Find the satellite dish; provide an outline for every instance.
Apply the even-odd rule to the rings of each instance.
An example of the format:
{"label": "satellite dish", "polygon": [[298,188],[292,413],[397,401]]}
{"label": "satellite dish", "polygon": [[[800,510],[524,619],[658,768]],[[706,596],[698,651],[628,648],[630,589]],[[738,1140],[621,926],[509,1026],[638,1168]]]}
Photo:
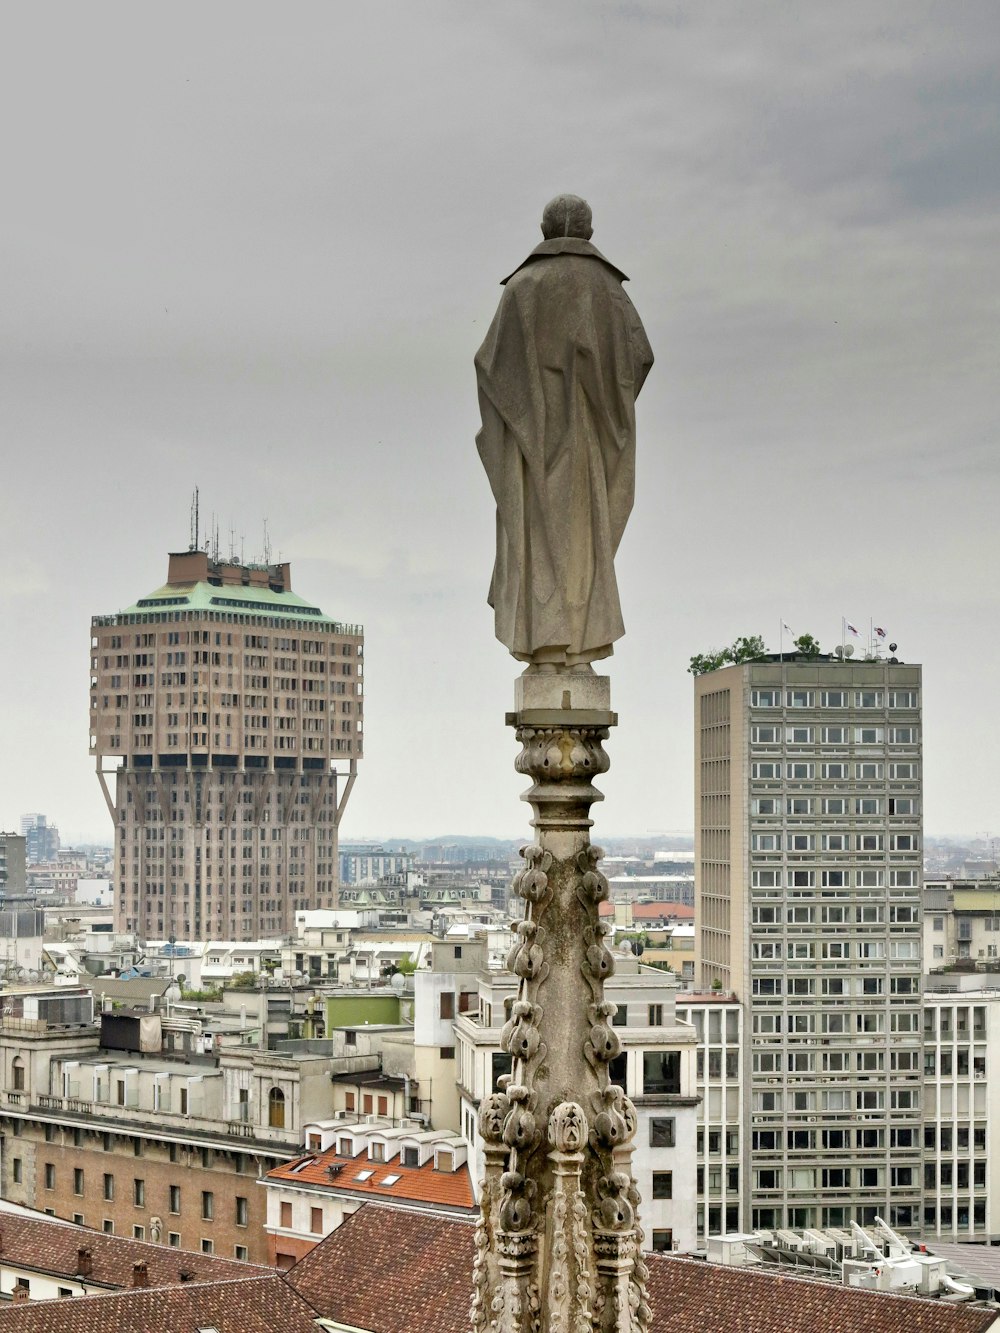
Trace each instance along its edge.
{"label": "satellite dish", "polygon": [[405,990],[406,980],[404,974],[400,972],[396,972],[391,976],[390,981],[391,987],[397,996],[401,996]]}
{"label": "satellite dish", "polygon": [[850,644],[843,645],[843,652],[845,657],[851,657],[854,653],[854,646]]}
{"label": "satellite dish", "polygon": [[838,658],[842,658],[844,655],[844,649],[842,645],[837,645],[833,651],[833,655]]}

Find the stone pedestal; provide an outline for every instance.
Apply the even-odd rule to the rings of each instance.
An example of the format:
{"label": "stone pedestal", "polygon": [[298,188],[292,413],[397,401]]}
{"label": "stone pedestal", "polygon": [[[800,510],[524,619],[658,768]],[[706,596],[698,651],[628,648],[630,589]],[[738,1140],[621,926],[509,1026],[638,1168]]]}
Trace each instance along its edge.
{"label": "stone pedestal", "polygon": [[602,797],[591,781],[610,766],[602,745],[614,723],[608,678],[580,673],[550,673],[519,677],[513,713],[507,716],[522,747],[514,766],[534,781],[523,797],[534,809],[535,843],[522,849],[524,863],[512,886],[526,905],[507,964],[520,979],[518,996],[501,1036],[502,1046],[512,1056],[512,1073],[480,1107],[479,1126],[486,1153],[472,1315],[473,1333],[641,1333],[650,1322],[636,1213],[638,1195],[629,1169],[636,1111],[622,1090],[610,1082],[609,1067],[622,1048],[611,1021],[616,1007],[604,1000],[604,982],[615,970],[598,909],[610,890],[598,867],[602,852],[590,843],[590,807]]}

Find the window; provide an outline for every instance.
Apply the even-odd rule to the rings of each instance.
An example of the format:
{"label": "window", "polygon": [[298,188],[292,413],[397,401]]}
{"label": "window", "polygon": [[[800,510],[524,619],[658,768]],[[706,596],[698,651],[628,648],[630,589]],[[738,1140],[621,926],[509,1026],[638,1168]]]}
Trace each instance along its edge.
{"label": "window", "polygon": [[856,744],[863,745],[871,745],[884,743],[884,728],[872,726],[866,727],[856,727],[854,730],[854,739]]}
{"label": "window", "polygon": [[114,1234],[114,1223],[112,1219],[104,1219],[102,1223],[102,1229],[105,1234]]}
{"label": "window", "polygon": [[23,1183],[23,1161],[20,1157],[12,1158],[12,1171],[13,1183],[18,1184]]}
{"label": "window", "polygon": [[908,726],[906,727],[892,727],[889,731],[889,738],[890,744],[904,745],[915,744],[917,740],[917,728]]}
{"label": "window", "polygon": [[291,1202],[284,1201],[280,1203],[280,1227],[284,1229],[291,1229],[292,1225],[292,1206]]}
{"label": "window", "polygon": [[272,1087],[269,1092],[268,1101],[269,1114],[268,1123],[270,1127],[285,1128],[285,1094],[279,1087]]}
{"label": "window", "polygon": [[824,779],[841,780],[846,780],[848,773],[848,766],[846,763],[839,762],[835,763],[825,763],[821,765],[821,777]]}
{"label": "window", "polygon": [[855,692],[855,707],[860,708],[881,708],[883,705],[883,696],[881,691],[875,690],[861,690]]}
{"label": "window", "polygon": [[234,1257],[238,1260],[246,1262],[248,1259],[248,1246],[236,1244],[234,1248]]}
{"label": "window", "polygon": [[826,727],[821,729],[821,741],[825,744],[843,744],[847,743],[848,734],[846,728],[842,726]]}
{"label": "window", "polygon": [[757,852],[773,852],[781,850],[782,842],[781,833],[753,833],[751,837],[751,850]]}
{"label": "window", "polygon": [[439,1014],[441,1019],[453,1019],[455,1014],[455,993],[449,991],[440,993],[439,1002]]}
{"label": "window", "polygon": [[894,763],[889,765],[889,777],[893,780],[915,780],[917,776],[917,764],[910,762],[904,763]]}
{"label": "window", "polygon": [[814,740],[814,728],[806,726],[796,726],[785,728],[785,739],[787,744],[813,744]]}
{"label": "window", "polygon": [[751,812],[756,815],[767,816],[775,816],[780,814],[780,803],[775,797],[755,799],[751,804]]}
{"label": "window", "polygon": [[654,1118],[650,1119],[650,1147],[675,1147],[675,1121],[673,1117],[667,1118]]}
{"label": "window", "polygon": [[661,1004],[650,1004],[648,1007],[648,1024],[652,1027],[658,1027],[663,1025],[663,1013]]}
{"label": "window", "polygon": [[169,1190],[169,1211],[173,1214],[179,1214],[181,1211],[181,1190],[179,1186],[175,1185],[170,1185]]}
{"label": "window", "polygon": [[777,689],[753,689],[750,694],[751,707],[772,708],[781,707],[781,691]]}
{"label": "window", "polygon": [[312,1207],[310,1211],[310,1233],[319,1235],[323,1234],[323,1211],[322,1207]]}
{"label": "window", "polygon": [[751,764],[751,778],[761,780],[778,780],[781,776],[781,764],[777,762],[761,762]]}
{"label": "window", "polygon": [[454,1170],[454,1155],[449,1151],[438,1150],[435,1162],[435,1170],[449,1172]]}
{"label": "window", "polygon": [[113,1201],[115,1196],[114,1182],[114,1175],[105,1173],[103,1177],[103,1198],[108,1201]]}
{"label": "window", "polygon": [[453,1046],[440,1047],[440,1057],[442,1061],[455,1061],[455,1047]]}
{"label": "window", "polygon": [[401,1151],[401,1166],[414,1168],[419,1167],[419,1148],[412,1146],[404,1146]]}
{"label": "window", "polygon": [[839,708],[847,706],[847,692],[842,690],[829,690],[821,692],[820,699],[821,706],[825,708]]}
{"label": "window", "polygon": [[133,1238],[139,1240],[145,1240],[145,1229],[143,1225],[135,1224],[132,1229]]}
{"label": "window", "polygon": [[84,1192],[84,1171],[80,1168],[74,1168],[73,1175],[73,1190],[75,1195],[82,1195]]}
{"label": "window", "polygon": [[208,1238],[202,1238],[200,1245],[201,1251],[206,1254],[212,1254],[214,1251],[214,1241]]}
{"label": "window", "polygon": [[653,1252],[671,1252],[673,1248],[672,1229],[654,1229],[652,1233],[652,1248]]}
{"label": "window", "polygon": [[787,691],[786,703],[788,708],[809,708],[813,707],[814,696],[812,691],[799,689],[791,689]]}
{"label": "window", "polygon": [[836,798],[825,798],[822,803],[822,813],[830,815],[844,815],[847,811],[847,803],[845,798],[838,797]]}
{"label": "window", "polygon": [[780,743],[781,735],[780,729],[776,726],[770,725],[765,726],[752,726],[750,735],[751,743],[756,744],[776,744]]}
{"label": "window", "polygon": [[203,1220],[212,1220],[214,1213],[214,1195],[212,1191],[202,1191],[201,1215]]}
{"label": "window", "polygon": [[917,707],[917,692],[914,690],[894,690],[889,692],[888,697],[888,706],[891,708],[907,708],[911,709]]}
{"label": "window", "polygon": [[658,1172],[654,1171],[652,1181],[652,1199],[672,1199],[672,1172],[668,1171]]}
{"label": "window", "polygon": [[680,1094],[680,1053],[674,1052],[643,1051],[643,1090],[645,1094]]}
{"label": "window", "polygon": [[815,765],[812,763],[800,762],[792,762],[787,765],[786,772],[787,778],[791,780],[806,780],[814,778],[815,772]]}
{"label": "window", "polygon": [[46,1163],[44,1168],[45,1190],[55,1190],[55,1169],[54,1165],[50,1163]]}
{"label": "window", "polygon": [[134,1178],[133,1185],[133,1201],[135,1206],[144,1206],[145,1200],[145,1183],[143,1179],[138,1178]]}
{"label": "window", "polygon": [[787,800],[787,813],[790,815],[808,815],[812,813],[813,803],[811,798],[799,797]]}

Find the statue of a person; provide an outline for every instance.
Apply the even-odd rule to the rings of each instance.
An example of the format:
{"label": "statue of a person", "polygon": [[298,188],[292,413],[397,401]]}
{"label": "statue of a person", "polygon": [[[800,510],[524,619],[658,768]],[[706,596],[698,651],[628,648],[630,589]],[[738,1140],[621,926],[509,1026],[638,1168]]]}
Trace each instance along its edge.
{"label": "statue of a person", "polygon": [[592,244],[591,209],[582,198],[561,194],[545,207],[542,222],[543,241],[505,282],[500,304],[475,361],[482,425],[476,441],[497,505],[496,559],[488,600],[494,609],[496,637],[530,670],[591,670],[589,663],[609,655],[624,631],[613,561],[634,501],[635,401],[654,359],[643,326],[621,283],[627,279]]}

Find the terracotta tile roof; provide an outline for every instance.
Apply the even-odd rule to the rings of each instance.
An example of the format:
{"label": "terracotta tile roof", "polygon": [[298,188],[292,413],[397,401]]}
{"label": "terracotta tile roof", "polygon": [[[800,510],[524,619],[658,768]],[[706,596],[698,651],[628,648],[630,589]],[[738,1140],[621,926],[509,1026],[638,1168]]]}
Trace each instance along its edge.
{"label": "terracotta tile roof", "polygon": [[[389,1220],[382,1205],[373,1204],[356,1212],[291,1270],[286,1279],[328,1318],[375,1333],[467,1333],[474,1231],[469,1223],[399,1211]],[[986,1333],[996,1320],[996,1311],[845,1288],[838,1285],[726,1267],[661,1255],[648,1256],[653,1317],[650,1333]],[[344,1273],[352,1273],[352,1282],[343,1282]]]}
{"label": "terracotta tile roof", "polygon": [[[191,1333],[200,1328],[217,1328],[223,1333],[315,1333],[317,1315],[373,1333],[468,1333],[474,1222],[377,1203],[360,1208],[285,1275],[267,1274],[245,1265],[246,1277],[0,1307],[0,1330],[24,1333]],[[987,1333],[996,1321],[997,1311],[847,1289],[837,1285],[659,1255],[649,1256],[652,1333]]]}
{"label": "terracotta tile roof", "polygon": [[[337,1194],[346,1192],[390,1200],[403,1200],[474,1211],[476,1206],[469,1169],[465,1164],[450,1172],[436,1170],[432,1158],[421,1167],[406,1167],[401,1164],[399,1152],[385,1162],[372,1161],[366,1151],[352,1157],[341,1155],[332,1148],[317,1154],[310,1154],[272,1169],[265,1177],[267,1183],[307,1185]],[[393,1184],[385,1184],[386,1177],[398,1177]],[[364,1180],[359,1177],[366,1172],[373,1173]]]}
{"label": "terracotta tile roof", "polygon": [[144,1290],[6,1305],[0,1309],[0,1329],[16,1333],[195,1333],[198,1329],[216,1328],[222,1333],[315,1333],[317,1312],[276,1274],[261,1276],[254,1275],[240,1279]]}
{"label": "terracotta tile roof", "polygon": [[653,1312],[652,1333],[910,1333],[983,1333],[992,1327],[998,1312],[891,1294],[868,1292],[802,1278],[708,1264],[702,1261],[655,1255],[650,1257],[650,1295]]}
{"label": "terracotta tile roof", "polygon": [[181,1283],[181,1270],[190,1275],[189,1282],[266,1273],[271,1270],[231,1259],[176,1249],[165,1245],[142,1242],[112,1235],[45,1216],[34,1217],[0,1211],[0,1254],[3,1264],[71,1278],[79,1273],[79,1250],[84,1247],[90,1251],[91,1271],[87,1282],[111,1288],[132,1287],[134,1264],[145,1263],[150,1287],[161,1287]]}
{"label": "terracotta tile roof", "polygon": [[286,1274],[286,1281],[329,1319],[376,1333],[468,1333],[474,1232],[473,1223],[400,1210],[389,1215],[384,1205],[374,1204],[361,1208],[320,1243]]}

